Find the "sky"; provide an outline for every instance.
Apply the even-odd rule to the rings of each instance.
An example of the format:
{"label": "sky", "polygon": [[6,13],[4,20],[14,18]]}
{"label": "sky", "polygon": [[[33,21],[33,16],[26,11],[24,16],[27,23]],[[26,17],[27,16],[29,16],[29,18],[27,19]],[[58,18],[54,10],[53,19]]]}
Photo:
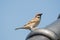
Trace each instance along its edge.
{"label": "sky", "polygon": [[57,18],[60,12],[60,0],[0,0],[0,40],[25,40],[27,36],[30,32],[29,30],[23,30],[23,29],[15,31],[16,26],[17,27],[21,27],[35,16],[37,12],[44,14],[42,15],[40,25],[39,23],[38,28],[43,28],[50,24],[56,20],[57,20]]}

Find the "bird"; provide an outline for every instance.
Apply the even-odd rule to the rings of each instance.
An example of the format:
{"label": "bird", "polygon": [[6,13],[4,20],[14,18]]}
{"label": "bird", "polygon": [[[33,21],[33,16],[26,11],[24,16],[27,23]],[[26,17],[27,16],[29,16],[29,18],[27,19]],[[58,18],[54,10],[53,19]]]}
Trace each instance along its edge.
{"label": "bird", "polygon": [[60,19],[60,13],[58,17],[57,19]]}
{"label": "bird", "polygon": [[37,13],[34,18],[24,25],[23,26],[23,27],[16,28],[15,30],[22,29],[26,29],[31,30],[36,29],[36,28],[39,24],[41,20],[41,17],[42,13]]}

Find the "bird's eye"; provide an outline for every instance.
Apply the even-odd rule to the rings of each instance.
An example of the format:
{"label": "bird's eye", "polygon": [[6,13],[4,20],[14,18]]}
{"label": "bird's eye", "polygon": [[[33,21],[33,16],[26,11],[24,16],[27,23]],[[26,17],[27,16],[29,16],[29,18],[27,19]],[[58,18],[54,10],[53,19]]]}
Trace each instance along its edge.
{"label": "bird's eye", "polygon": [[37,18],[40,18],[40,16],[37,16]]}

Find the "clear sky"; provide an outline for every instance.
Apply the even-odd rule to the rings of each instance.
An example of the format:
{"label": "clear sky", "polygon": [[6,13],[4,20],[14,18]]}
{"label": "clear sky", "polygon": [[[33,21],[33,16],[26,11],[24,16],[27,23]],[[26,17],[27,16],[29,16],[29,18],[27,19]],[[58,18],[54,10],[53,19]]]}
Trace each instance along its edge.
{"label": "clear sky", "polygon": [[23,25],[34,17],[37,11],[38,12],[43,13],[42,17],[41,22],[38,27],[41,28],[43,28],[50,24],[57,19],[58,15],[60,12],[60,0],[0,0],[0,40],[25,40],[26,36],[28,35],[30,31],[28,30],[19,30],[15,31],[14,29],[17,27],[22,27]]}

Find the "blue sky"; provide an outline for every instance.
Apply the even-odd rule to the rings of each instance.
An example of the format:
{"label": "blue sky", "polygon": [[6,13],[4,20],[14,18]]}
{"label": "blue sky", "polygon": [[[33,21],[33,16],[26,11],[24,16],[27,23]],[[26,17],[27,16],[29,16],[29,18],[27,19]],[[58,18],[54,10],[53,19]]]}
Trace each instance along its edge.
{"label": "blue sky", "polygon": [[60,0],[0,0],[0,40],[25,40],[26,36],[28,35],[30,31],[28,30],[19,30],[15,31],[14,29],[17,27],[22,27],[23,25],[34,17],[37,11],[38,12],[43,13],[42,17],[41,22],[38,27],[41,28],[43,28],[50,24],[57,19],[58,15],[60,12]]}

